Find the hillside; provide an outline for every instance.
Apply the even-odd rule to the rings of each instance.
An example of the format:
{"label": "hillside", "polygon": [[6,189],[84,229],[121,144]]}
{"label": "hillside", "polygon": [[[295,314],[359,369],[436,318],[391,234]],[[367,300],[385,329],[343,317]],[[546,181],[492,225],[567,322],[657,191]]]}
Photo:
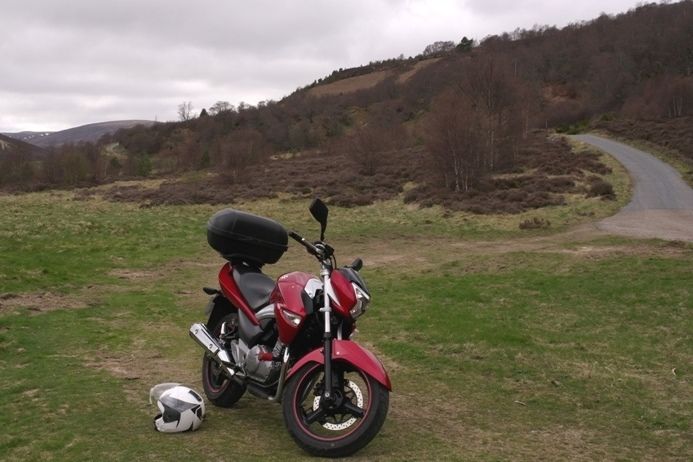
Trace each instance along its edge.
{"label": "hillside", "polygon": [[24,185],[32,181],[37,163],[41,164],[46,155],[43,149],[22,141],[14,139],[4,135],[0,135],[0,185],[4,185],[7,189],[17,189],[17,185]]}
{"label": "hillside", "polygon": [[371,89],[386,80],[392,80],[398,84],[403,84],[419,71],[435,63],[442,58],[436,57],[428,58],[423,57],[415,60],[391,60],[373,65],[339,71],[324,79],[315,82],[305,90],[309,96],[316,97],[342,95]]}
{"label": "hillside", "polygon": [[43,149],[20,140],[18,140],[8,136],[0,134],[0,157],[6,157],[14,155],[26,156],[30,158],[37,158],[43,155],[44,153]]}

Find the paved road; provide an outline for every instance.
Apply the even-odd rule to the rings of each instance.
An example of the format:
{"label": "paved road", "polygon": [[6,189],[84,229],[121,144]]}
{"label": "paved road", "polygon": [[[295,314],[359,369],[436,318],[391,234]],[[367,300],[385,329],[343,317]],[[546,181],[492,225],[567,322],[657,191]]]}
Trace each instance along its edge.
{"label": "paved road", "polygon": [[598,228],[611,233],[640,237],[650,237],[693,242],[693,190],[682,179],[676,170],[667,164],[647,153],[621,143],[593,135],[577,135],[575,139],[589,144],[610,154],[626,167],[634,181],[634,193],[631,202],[615,215],[597,223]]}

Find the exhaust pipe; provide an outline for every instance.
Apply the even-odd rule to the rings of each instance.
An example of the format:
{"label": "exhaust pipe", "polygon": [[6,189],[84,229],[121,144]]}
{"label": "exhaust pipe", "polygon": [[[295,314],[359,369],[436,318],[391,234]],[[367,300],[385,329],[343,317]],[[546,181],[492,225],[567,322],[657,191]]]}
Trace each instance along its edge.
{"label": "exhaust pipe", "polygon": [[208,355],[220,365],[221,365],[224,371],[229,377],[233,377],[236,373],[233,368],[233,364],[228,353],[209,332],[205,325],[201,323],[195,323],[190,328],[189,333],[190,337],[194,340],[206,351]]}

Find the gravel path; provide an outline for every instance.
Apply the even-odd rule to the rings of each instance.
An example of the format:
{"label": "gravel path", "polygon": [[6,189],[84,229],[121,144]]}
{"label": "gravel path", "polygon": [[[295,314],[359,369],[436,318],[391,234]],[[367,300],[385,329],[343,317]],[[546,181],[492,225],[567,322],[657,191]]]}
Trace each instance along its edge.
{"label": "gravel path", "polygon": [[639,237],[658,238],[669,240],[679,240],[693,242],[693,190],[682,179],[675,169],[651,155],[642,151],[618,142],[592,135],[578,135],[573,138],[591,145],[615,157],[628,171],[634,181],[634,193],[631,202],[615,215],[596,223],[597,228],[610,233]]}

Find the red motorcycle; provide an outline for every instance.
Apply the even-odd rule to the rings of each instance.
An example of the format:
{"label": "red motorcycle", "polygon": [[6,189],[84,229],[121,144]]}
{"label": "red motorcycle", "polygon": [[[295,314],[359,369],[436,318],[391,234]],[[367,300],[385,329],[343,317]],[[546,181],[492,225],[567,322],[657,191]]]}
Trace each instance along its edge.
{"label": "red motorcycle", "polygon": [[[353,454],[371,441],[384,423],[389,405],[390,379],[380,361],[370,352],[351,340],[357,320],[367,309],[371,296],[359,272],[362,267],[360,258],[347,266],[337,267],[333,248],[323,241],[329,208],[317,198],[310,206],[310,212],[321,225],[320,241],[311,243],[293,231],[289,232],[273,220],[231,209],[222,210],[211,218],[207,226],[209,244],[228,261],[219,272],[220,289],[204,288],[211,298],[207,308],[207,324],[197,323],[191,326],[190,335],[205,351],[202,363],[202,382],[207,398],[217,406],[230,407],[247,391],[261,398],[281,403],[286,427],[299,446],[315,456],[340,457]],[[321,263],[320,279],[305,272],[292,272],[280,276],[276,282],[261,272],[263,264],[276,263],[287,249],[289,236],[304,246]]]}

